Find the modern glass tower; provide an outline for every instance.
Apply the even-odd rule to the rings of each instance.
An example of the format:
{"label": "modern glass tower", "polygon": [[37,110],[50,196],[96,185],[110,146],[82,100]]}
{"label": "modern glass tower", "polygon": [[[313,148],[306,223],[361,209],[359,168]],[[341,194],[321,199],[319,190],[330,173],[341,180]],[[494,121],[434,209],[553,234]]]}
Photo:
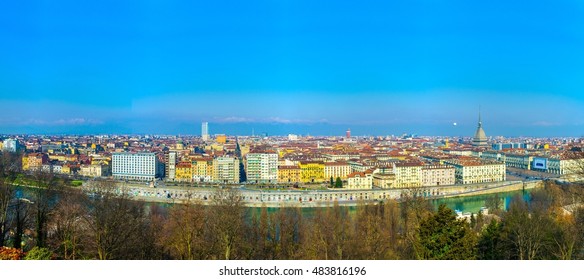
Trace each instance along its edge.
{"label": "modern glass tower", "polygon": [[208,122],[202,122],[201,132],[202,140],[204,141],[208,141],[209,137],[208,130]]}

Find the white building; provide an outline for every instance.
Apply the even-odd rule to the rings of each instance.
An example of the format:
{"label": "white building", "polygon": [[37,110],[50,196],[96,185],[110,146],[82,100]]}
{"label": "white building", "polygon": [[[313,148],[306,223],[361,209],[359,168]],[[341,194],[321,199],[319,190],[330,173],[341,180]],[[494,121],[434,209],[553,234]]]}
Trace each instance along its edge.
{"label": "white building", "polygon": [[324,170],[324,176],[325,180],[329,180],[332,176],[333,180],[336,180],[337,177],[338,178],[345,180],[350,173],[352,173],[352,169],[350,165],[346,162],[325,162],[324,165],[325,165]]}
{"label": "white building", "polygon": [[455,185],[455,168],[451,166],[441,165],[427,165],[422,167],[421,172],[422,170],[421,180],[422,178],[422,186],[438,186]]}
{"label": "white building", "polygon": [[498,182],[505,181],[506,177],[506,167],[504,163],[496,162],[490,162],[471,159],[457,160],[456,159],[445,162],[448,164],[454,166],[455,170],[455,178],[456,184],[471,184],[491,182]]}
{"label": "white building", "polygon": [[209,122],[202,122],[201,134],[202,138],[203,141],[207,141],[209,140],[208,123]]}
{"label": "white building", "polygon": [[385,189],[393,188],[395,184],[395,174],[393,173],[376,173],[374,174],[373,175],[373,186],[380,188]]}
{"label": "white building", "polygon": [[224,156],[222,157],[218,157],[213,160],[213,181],[220,183],[240,183],[239,160],[234,157]]}
{"label": "white building", "polygon": [[130,180],[151,181],[158,177],[160,177],[159,164],[155,153],[112,153],[112,174],[115,179]]}
{"label": "white building", "polygon": [[349,189],[372,189],[373,187],[373,175],[371,171],[367,171],[365,172],[356,172],[349,174],[347,179],[348,183],[346,188]]}
{"label": "white building", "polygon": [[422,186],[422,168],[423,164],[418,162],[400,162],[393,164],[393,172],[395,175],[395,187],[400,188],[405,188],[418,187]]}
{"label": "white building", "polygon": [[554,174],[562,175],[581,174],[584,172],[584,159],[571,158],[564,156],[556,156],[548,159],[547,164],[547,172]]}
{"label": "white building", "polygon": [[246,172],[248,182],[263,183],[274,183],[278,181],[278,154],[274,153],[248,153],[246,156]]}
{"label": "white building", "polygon": [[18,151],[19,147],[19,145],[18,140],[9,138],[3,141],[3,150],[8,152],[12,152],[14,153]]}

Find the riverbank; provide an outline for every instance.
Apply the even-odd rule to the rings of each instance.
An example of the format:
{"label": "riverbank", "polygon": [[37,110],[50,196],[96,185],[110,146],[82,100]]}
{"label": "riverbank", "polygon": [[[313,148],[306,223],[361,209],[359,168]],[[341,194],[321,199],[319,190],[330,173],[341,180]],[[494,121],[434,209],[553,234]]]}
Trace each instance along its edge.
{"label": "riverbank", "polygon": [[[328,207],[336,203],[342,206],[353,206],[363,203],[377,203],[384,200],[393,199],[399,200],[405,197],[423,197],[429,199],[449,198],[500,193],[543,187],[543,181],[509,181],[505,182],[487,183],[468,185],[461,185],[392,189],[379,189],[357,190],[339,189],[319,190],[252,190],[241,187],[237,189],[244,205],[248,207]],[[117,186],[124,189],[135,199],[149,202],[172,203],[187,203],[198,202],[204,204],[211,204],[218,196],[217,188],[186,188],[174,187],[158,188],[135,186],[127,186],[121,183]]]}

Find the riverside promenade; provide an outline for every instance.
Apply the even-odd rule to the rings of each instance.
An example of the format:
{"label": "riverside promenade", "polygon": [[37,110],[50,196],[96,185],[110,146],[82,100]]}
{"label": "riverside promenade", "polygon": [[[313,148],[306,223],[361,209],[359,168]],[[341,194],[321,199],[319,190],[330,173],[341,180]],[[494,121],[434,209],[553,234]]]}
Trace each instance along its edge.
{"label": "riverside promenade", "polygon": [[[361,203],[376,203],[380,201],[391,199],[400,199],[406,196],[411,197],[423,197],[428,199],[478,195],[529,189],[543,186],[543,181],[506,181],[502,182],[476,184],[393,189],[375,189],[355,190],[343,189],[313,190],[266,190],[248,189],[241,187],[236,187],[244,205],[250,207],[259,207],[264,205],[268,207],[326,207],[336,202],[344,206],[352,206]],[[197,202],[205,204],[212,204],[219,194],[218,189],[227,187],[204,188],[196,187],[156,187],[129,185],[124,183],[118,183],[118,189],[129,193],[134,199],[152,202],[173,203],[190,203]]]}

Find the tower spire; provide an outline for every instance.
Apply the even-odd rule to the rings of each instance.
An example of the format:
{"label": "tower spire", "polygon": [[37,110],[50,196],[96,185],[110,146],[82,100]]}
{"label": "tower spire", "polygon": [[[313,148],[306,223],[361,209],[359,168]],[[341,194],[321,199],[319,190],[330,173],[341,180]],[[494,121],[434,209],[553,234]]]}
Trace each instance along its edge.
{"label": "tower spire", "polygon": [[488,140],[484,131],[482,127],[482,124],[480,107],[479,105],[479,115],[478,126],[474,137],[472,142],[473,146],[483,147],[487,147],[487,142]]}
{"label": "tower spire", "polygon": [[480,127],[482,127],[481,114],[481,107],[479,104],[479,110],[478,114],[479,112],[478,125]]}

